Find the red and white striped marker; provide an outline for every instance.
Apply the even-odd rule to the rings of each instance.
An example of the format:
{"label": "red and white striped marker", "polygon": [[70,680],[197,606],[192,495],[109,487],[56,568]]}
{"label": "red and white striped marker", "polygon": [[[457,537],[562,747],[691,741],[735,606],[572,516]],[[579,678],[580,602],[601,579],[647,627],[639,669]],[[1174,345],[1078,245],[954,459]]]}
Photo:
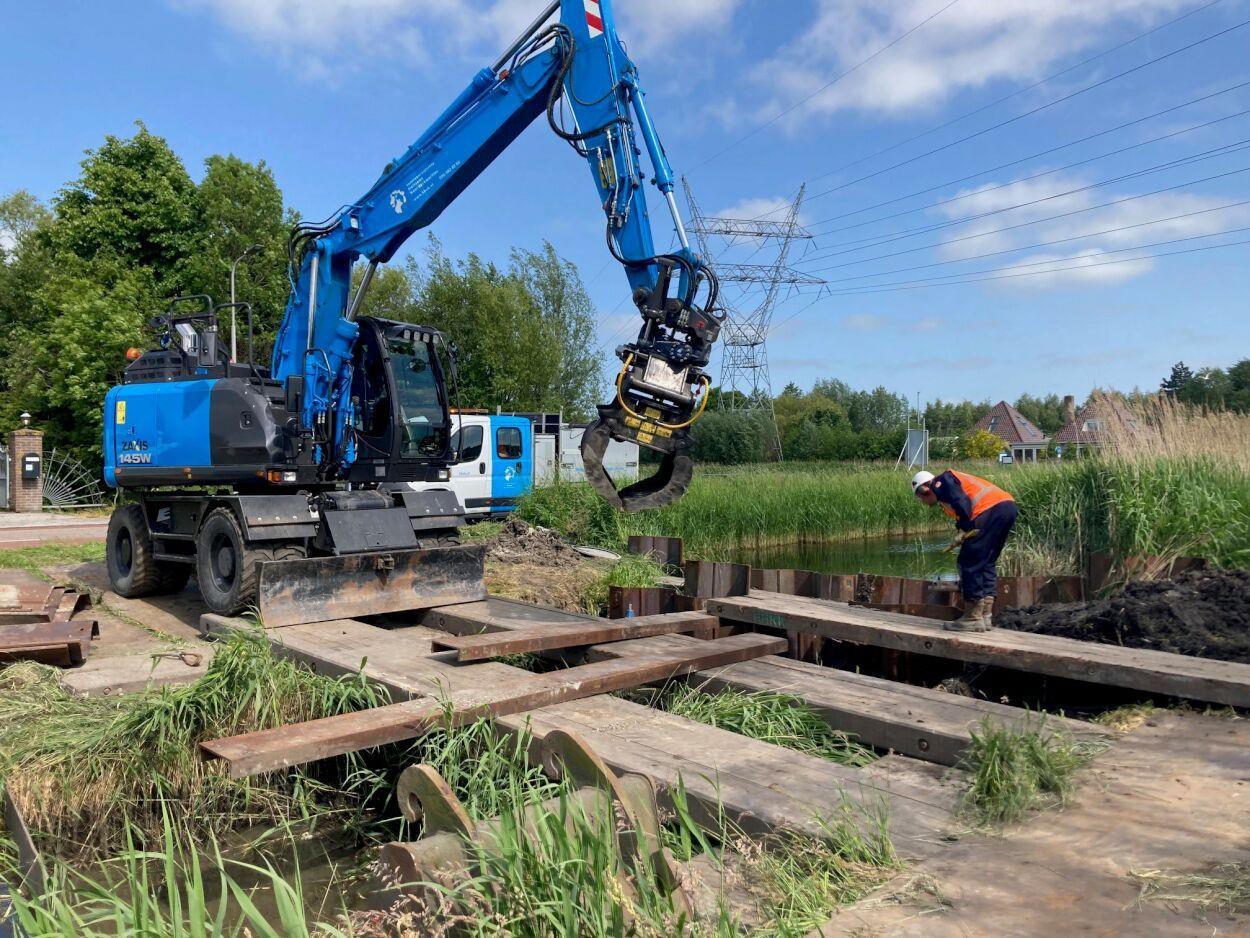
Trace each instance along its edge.
{"label": "red and white striped marker", "polygon": [[603,35],[604,27],[599,0],[584,0],[584,5],[586,13],[586,18],[590,39]]}

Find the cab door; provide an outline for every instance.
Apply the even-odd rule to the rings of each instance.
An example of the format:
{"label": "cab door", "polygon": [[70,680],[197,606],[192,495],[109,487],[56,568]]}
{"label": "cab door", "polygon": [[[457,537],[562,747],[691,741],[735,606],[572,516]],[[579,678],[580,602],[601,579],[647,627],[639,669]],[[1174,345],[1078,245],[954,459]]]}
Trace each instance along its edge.
{"label": "cab door", "polygon": [[491,511],[493,448],[489,439],[489,419],[484,417],[464,417],[459,421],[453,417],[453,426],[458,428],[453,432],[452,447],[459,455],[458,461],[450,470],[452,488],[458,495],[468,515],[487,515]]}
{"label": "cab door", "polygon": [[491,482],[491,507],[496,512],[513,511],[520,499],[532,488],[533,470],[533,432],[531,423],[527,418],[505,417],[495,417],[491,422],[494,467]]}

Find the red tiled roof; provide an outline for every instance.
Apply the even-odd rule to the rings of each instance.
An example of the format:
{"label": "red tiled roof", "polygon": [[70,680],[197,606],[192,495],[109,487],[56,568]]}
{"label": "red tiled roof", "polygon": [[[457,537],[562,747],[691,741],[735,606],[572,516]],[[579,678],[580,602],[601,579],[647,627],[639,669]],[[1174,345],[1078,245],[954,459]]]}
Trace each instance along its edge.
{"label": "red tiled roof", "polygon": [[[1054,440],[1058,443],[1075,443],[1083,445],[1096,445],[1105,441],[1110,425],[1114,422],[1130,433],[1140,433],[1139,421],[1118,397],[1100,394],[1095,396],[1076,413],[1074,420],[1069,422],[1056,433]],[[1095,421],[1094,425],[1088,426],[1089,421]]]}
{"label": "red tiled roof", "polygon": [[1015,408],[1004,401],[1000,401],[975,425],[974,429],[988,431],[1003,439],[1008,445],[1041,445],[1046,443],[1047,439],[1043,432],[1026,418]]}

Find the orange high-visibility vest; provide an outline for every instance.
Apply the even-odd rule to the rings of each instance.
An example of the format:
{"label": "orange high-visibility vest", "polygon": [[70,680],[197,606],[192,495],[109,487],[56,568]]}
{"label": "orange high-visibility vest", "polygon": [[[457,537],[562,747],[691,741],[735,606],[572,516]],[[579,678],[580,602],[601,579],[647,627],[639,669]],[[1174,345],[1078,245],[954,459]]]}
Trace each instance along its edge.
{"label": "orange high-visibility vest", "polygon": [[[987,480],[965,473],[954,470],[950,470],[959,482],[972,507],[970,518],[974,519],[995,505],[1014,500],[1010,494]],[[958,520],[958,515],[951,506],[943,502],[940,506],[949,517]]]}

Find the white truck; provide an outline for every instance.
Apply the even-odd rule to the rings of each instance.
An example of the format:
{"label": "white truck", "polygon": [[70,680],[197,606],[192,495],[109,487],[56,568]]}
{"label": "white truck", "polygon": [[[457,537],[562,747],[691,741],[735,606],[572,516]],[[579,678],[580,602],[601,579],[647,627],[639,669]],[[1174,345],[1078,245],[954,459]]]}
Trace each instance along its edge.
{"label": "white truck", "polygon": [[[450,444],[457,457],[450,469],[450,483],[408,483],[415,491],[450,487],[457,495],[468,517],[482,518],[512,512],[523,496],[535,487],[556,480],[585,481],[585,470],[579,446],[586,425],[565,424],[559,414],[515,414],[463,413],[453,415],[453,424],[459,423]],[[639,475],[639,449],[637,444],[613,441],[609,445],[604,458],[604,467],[613,478],[632,479]]]}

